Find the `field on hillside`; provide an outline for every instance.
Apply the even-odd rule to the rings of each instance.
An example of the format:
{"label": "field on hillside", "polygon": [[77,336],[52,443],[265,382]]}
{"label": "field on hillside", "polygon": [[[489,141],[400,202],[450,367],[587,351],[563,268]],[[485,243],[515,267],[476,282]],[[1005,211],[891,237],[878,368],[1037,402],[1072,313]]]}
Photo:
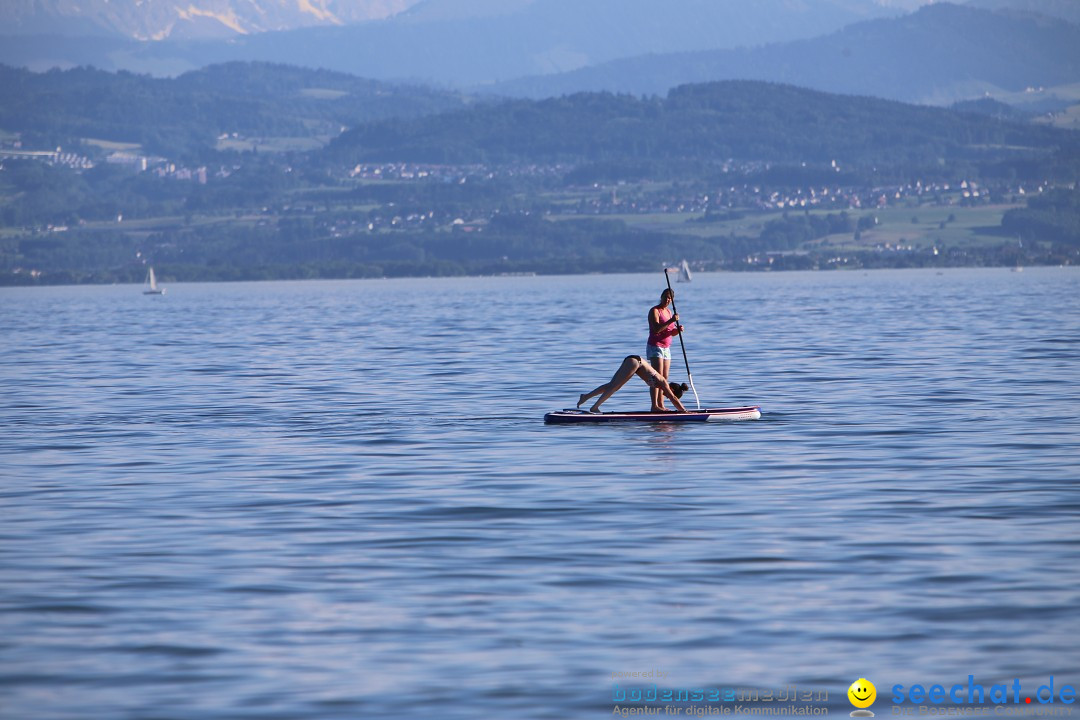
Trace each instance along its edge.
{"label": "field on hillside", "polygon": [[[945,244],[952,246],[976,246],[997,245],[1006,240],[1001,233],[1001,222],[1004,212],[1023,205],[1001,204],[972,207],[927,205],[912,207],[890,207],[879,209],[846,209],[847,214],[857,223],[862,217],[876,218],[878,224],[861,232],[857,241],[854,232],[827,236],[814,243],[839,247],[864,249],[887,245],[906,245],[927,247]],[[705,213],[657,213],[600,215],[603,219],[620,220],[635,229],[699,237],[758,236],[768,222],[782,218],[783,212],[747,212],[742,218],[704,223],[700,221]],[[567,215],[558,217],[556,221],[599,217],[595,215]],[[836,214],[838,210],[812,210],[811,215]],[[790,217],[803,211],[788,211]]]}

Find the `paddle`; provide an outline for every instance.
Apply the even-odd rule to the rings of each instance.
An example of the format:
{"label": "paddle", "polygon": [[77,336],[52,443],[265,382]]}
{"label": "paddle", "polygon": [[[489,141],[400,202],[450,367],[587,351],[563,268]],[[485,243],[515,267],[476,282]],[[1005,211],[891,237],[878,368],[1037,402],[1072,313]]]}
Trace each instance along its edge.
{"label": "paddle", "polygon": [[[694,393],[697,409],[700,409],[700,401],[694,385],[688,362],[686,350],[681,331],[678,331],[679,338],[690,387]],[[665,267],[664,272],[668,288],[671,292],[672,302],[672,311],[673,315],[678,315],[674,300],[674,293],[671,287],[670,279],[668,273],[668,268]],[[676,320],[676,327],[678,330],[678,323]]]}

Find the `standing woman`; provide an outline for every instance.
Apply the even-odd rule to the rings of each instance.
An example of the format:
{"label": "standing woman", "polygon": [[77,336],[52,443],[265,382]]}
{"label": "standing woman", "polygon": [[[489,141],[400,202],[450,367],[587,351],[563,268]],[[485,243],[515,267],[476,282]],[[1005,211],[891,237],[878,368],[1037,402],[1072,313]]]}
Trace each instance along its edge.
{"label": "standing woman", "polygon": [[[659,304],[650,309],[648,316],[650,334],[647,343],[646,356],[651,365],[666,382],[669,376],[671,356],[670,348],[673,337],[679,334],[684,328],[678,324],[678,315],[667,308],[673,303],[674,295],[670,288],[666,288],[661,294]],[[663,404],[664,395],[657,386],[652,386],[650,392],[652,413],[666,411]]]}

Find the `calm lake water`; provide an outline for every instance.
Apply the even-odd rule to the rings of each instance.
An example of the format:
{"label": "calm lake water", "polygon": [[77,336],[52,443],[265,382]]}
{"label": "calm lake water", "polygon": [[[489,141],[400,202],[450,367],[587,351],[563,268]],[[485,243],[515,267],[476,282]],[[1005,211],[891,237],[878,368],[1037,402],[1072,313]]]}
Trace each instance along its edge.
{"label": "calm lake water", "polygon": [[[665,285],[661,275],[170,285],[165,297],[147,297],[134,286],[0,289],[0,718],[612,718],[615,673],[662,670],[661,687],[827,688],[833,715],[847,716],[846,688],[860,676],[876,682],[881,717],[891,685],[1013,681],[1080,685],[1080,270],[1028,269],[698,275],[676,290],[694,380],[704,405],[761,404],[760,421],[702,426],[544,426],[542,413],[575,404],[578,393],[607,380],[625,355],[643,351],[647,312]],[[634,379],[604,409],[647,408],[647,389]],[[686,377],[676,344],[673,377]]]}

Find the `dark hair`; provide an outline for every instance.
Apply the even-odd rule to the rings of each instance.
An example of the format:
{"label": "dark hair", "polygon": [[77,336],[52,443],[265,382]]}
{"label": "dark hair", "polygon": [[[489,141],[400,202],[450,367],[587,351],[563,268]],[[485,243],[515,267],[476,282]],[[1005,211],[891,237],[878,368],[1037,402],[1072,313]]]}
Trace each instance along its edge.
{"label": "dark hair", "polygon": [[673,302],[674,297],[674,293],[672,289],[666,287],[662,292],[660,298],[662,303],[665,296],[670,296]]}
{"label": "dark hair", "polygon": [[673,395],[677,398],[681,398],[684,393],[689,389],[689,385],[685,383],[674,383],[670,385]]}

